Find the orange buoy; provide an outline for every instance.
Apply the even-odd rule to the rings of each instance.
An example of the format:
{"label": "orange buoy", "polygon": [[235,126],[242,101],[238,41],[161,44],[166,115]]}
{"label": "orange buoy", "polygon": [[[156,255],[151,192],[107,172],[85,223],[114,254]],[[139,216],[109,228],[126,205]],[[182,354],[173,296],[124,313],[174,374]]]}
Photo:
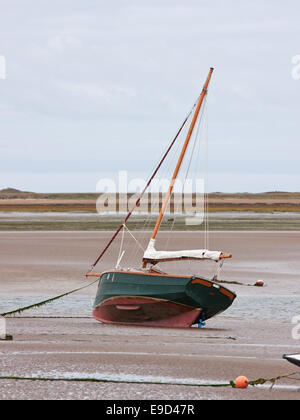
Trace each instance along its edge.
{"label": "orange buoy", "polygon": [[235,382],[236,388],[238,388],[243,389],[248,387],[249,383],[249,381],[247,377],[243,376],[240,376],[236,378]]}

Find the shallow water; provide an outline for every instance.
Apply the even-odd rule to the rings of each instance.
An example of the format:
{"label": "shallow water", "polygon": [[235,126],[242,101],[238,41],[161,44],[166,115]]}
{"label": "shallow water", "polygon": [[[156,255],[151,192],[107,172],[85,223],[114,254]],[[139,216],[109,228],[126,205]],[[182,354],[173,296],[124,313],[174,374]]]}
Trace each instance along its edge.
{"label": "shallow water", "polygon": [[[246,296],[242,297],[238,297],[230,308],[222,314],[222,316],[234,318],[238,319],[275,320],[291,323],[293,317],[300,314],[300,304],[299,299],[288,296],[280,297],[255,297]],[[88,296],[67,296],[58,300],[37,308],[30,309],[17,316],[32,317],[91,317],[94,299]],[[7,312],[39,302],[51,298],[48,296],[22,296],[2,295],[0,298],[0,313]]]}
{"label": "shallow water", "polygon": [[[55,220],[59,219],[63,220],[70,219],[90,219],[99,220],[99,218],[117,218],[126,215],[127,213],[114,213],[109,212],[105,213],[73,212],[6,212],[0,211],[0,221],[21,220]],[[286,219],[290,219],[296,221],[300,221],[300,212],[248,212],[233,211],[229,212],[215,212],[209,213],[209,220],[224,219],[235,221],[240,219],[247,220],[259,220],[261,219],[266,220],[270,219],[279,220],[283,218]],[[135,216],[139,216],[142,218],[149,215],[149,213],[143,213],[140,212],[132,214]],[[187,216],[180,213],[174,216],[183,218]],[[189,217],[193,216],[192,214],[188,215]],[[157,215],[153,212],[153,216]],[[166,214],[166,216],[170,216],[170,214]]]}

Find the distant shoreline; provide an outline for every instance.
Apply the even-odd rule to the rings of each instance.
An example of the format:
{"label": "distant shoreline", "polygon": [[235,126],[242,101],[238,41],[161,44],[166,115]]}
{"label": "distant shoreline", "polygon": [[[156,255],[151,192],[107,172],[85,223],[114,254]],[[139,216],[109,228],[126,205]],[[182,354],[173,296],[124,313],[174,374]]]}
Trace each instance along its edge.
{"label": "distant shoreline", "polygon": [[[0,190],[0,212],[74,212],[97,213],[96,206],[97,200],[103,193],[41,193],[25,192],[9,188],[11,189]],[[300,212],[300,192],[268,192],[264,193],[210,193],[207,195],[208,213],[223,212],[255,212],[262,213],[285,212]],[[121,205],[123,210],[127,211],[135,200],[133,194],[116,194],[116,201],[117,213]],[[172,197],[171,206],[171,213],[176,210],[182,201],[180,194],[176,194]],[[148,211],[150,196],[146,193],[139,209],[143,213]],[[152,194],[151,198],[152,202],[156,203],[157,207],[161,207],[163,197],[162,194]],[[191,198],[190,202],[195,206],[196,198],[195,194],[190,194]],[[113,198],[113,194],[107,194],[109,199]],[[131,197],[132,202],[128,204]],[[199,211],[196,207],[194,210]]]}
{"label": "distant shoreline", "polygon": [[[300,199],[289,199],[285,198],[276,200],[263,198],[259,199],[254,198],[252,199],[230,198],[218,199],[209,198],[207,210],[209,213],[222,212],[251,212],[262,213],[285,212],[300,212]],[[96,206],[96,198],[92,200],[87,200],[83,199],[79,200],[62,200],[58,199],[54,200],[48,199],[0,199],[0,212],[72,212],[97,213]],[[147,207],[138,209],[143,213],[147,212]],[[130,205],[126,208],[129,212]],[[196,212],[201,212],[200,209]],[[123,211],[119,213],[125,213]]]}

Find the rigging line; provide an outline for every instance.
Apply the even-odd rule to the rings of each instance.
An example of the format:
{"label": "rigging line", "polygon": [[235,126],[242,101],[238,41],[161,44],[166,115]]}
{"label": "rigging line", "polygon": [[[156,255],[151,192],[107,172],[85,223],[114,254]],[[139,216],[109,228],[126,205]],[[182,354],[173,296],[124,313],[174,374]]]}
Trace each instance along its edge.
{"label": "rigging line", "polygon": [[185,182],[191,166],[192,160],[193,155],[195,150],[195,147],[199,139],[199,134],[200,128],[202,121],[203,118],[204,120],[204,114],[206,109],[207,99],[207,95],[206,95],[203,102],[202,112],[200,116],[196,133],[192,150],[191,156],[187,170],[186,179],[185,177]]}
{"label": "rigging line", "polygon": [[[151,193],[151,188],[150,190],[151,197],[150,200],[151,208],[151,212],[146,214],[142,226],[140,227],[141,233],[140,242],[144,242],[149,235],[150,226],[153,221],[152,209],[159,208],[159,197],[160,193],[154,193],[156,192]],[[161,168],[160,175],[162,180],[169,177],[167,175],[169,172],[170,168],[175,156],[176,156],[180,146],[180,142],[178,140],[176,144],[172,149],[169,154],[168,158],[165,163],[163,170]],[[137,258],[139,251],[139,247],[133,248],[129,257],[129,261],[133,261]],[[149,194],[148,199],[149,201]]]}
{"label": "rigging line", "polygon": [[[193,146],[191,150],[190,156],[184,179],[183,186],[183,195],[182,195],[184,198],[184,190],[188,176],[189,175],[192,162],[196,146],[199,142],[198,143],[199,137],[199,133],[203,117],[206,107],[206,95],[203,102],[203,105],[201,113],[199,117],[197,129],[193,141]],[[178,213],[180,204],[183,204],[179,202],[177,204],[176,210],[174,214],[172,225],[171,225],[170,229],[171,233],[173,231],[176,219],[176,214]],[[167,244],[167,249],[170,241],[170,234],[168,237]]]}
{"label": "rigging line", "polygon": [[[168,186],[170,182],[171,177],[181,149],[182,149],[184,139],[187,133],[188,127],[186,126],[181,134],[184,138],[180,138],[174,146],[169,156],[164,165],[163,172],[160,172],[160,178],[159,189],[152,195],[151,206],[152,209],[150,217],[148,217],[147,229],[150,228],[153,232],[154,225],[152,228],[150,225],[154,224],[160,212],[163,202],[163,198],[167,192]],[[170,231],[169,222],[173,220],[167,217],[174,218],[174,213],[172,216],[171,209],[171,204],[170,201],[167,208],[168,212],[166,211],[163,219],[165,223],[164,230]],[[164,235],[160,237],[160,243],[164,248],[168,246],[170,235]],[[145,232],[146,237],[150,232]],[[167,182],[167,185],[164,183]],[[164,191],[165,186],[166,190]],[[155,214],[155,218],[153,217]]]}
{"label": "rigging line", "polygon": [[[168,180],[168,186],[173,172],[174,162],[178,162],[177,161],[179,153],[182,148],[184,139],[183,138],[182,142],[177,142],[176,146],[173,148],[169,158],[168,159],[168,163],[166,169],[165,168],[161,180]],[[166,225],[167,231],[173,231],[177,216],[175,215],[178,213],[181,206],[181,202],[179,200],[174,202],[173,214],[165,212],[162,221],[165,221],[169,216],[172,220],[170,226]],[[167,249],[169,245],[170,239],[171,241],[170,235],[166,235],[162,238],[160,238],[160,245]],[[163,201],[160,200],[160,193],[155,194],[154,207],[158,210],[158,215],[160,211],[159,202],[162,206]],[[168,206],[170,206],[169,210],[171,210],[171,196],[169,201]],[[174,192],[173,197],[176,200],[176,196]],[[161,191],[162,195],[167,194],[167,190],[164,194]],[[187,132],[184,135],[186,138]],[[148,223],[149,228],[150,227],[150,223]],[[188,127],[185,128],[188,130]],[[202,110],[200,114],[201,116]]]}
{"label": "rigging line", "polygon": [[125,226],[124,224],[122,231],[122,235],[121,240],[119,253],[117,261],[117,267],[116,267],[117,269],[120,262],[120,261],[123,247]]}
{"label": "rigging line", "polygon": [[[160,227],[165,211],[168,205],[169,200],[174,188],[174,184],[176,180],[189,145],[199,114],[209,83],[214,69],[211,67],[202,90],[199,100],[189,127],[189,129],[182,148],[175,168],[172,177],[167,193],[164,199],[163,204],[156,222],[150,241],[154,243]],[[147,259],[143,259],[143,267],[147,266]]]}
{"label": "rigging line", "polygon": [[208,149],[209,145],[208,138],[208,107],[207,105],[206,110],[204,125],[205,133],[204,132],[205,148],[205,160],[204,165],[205,175],[204,173],[205,179],[205,183],[204,187],[206,191],[205,198],[205,210],[206,230],[206,249],[209,249],[209,241],[210,237],[209,228],[209,212],[208,205],[209,207],[208,198],[208,158],[209,160]]}
{"label": "rigging line", "polygon": [[199,96],[197,100],[183,122],[175,136],[161,160],[150,178],[142,192],[138,198],[133,208],[129,212],[112,237],[101,253],[96,260],[92,265],[89,271],[90,273],[110,246],[122,228],[123,224],[129,219],[133,212],[136,207],[140,202],[142,197],[156,175],[162,164],[167,156],[169,152],[172,148],[178,137],[197,104],[198,100],[200,96]]}
{"label": "rigging line", "polygon": [[[144,242],[149,235],[148,231],[154,229],[149,227],[153,221],[153,210],[158,209],[159,214],[159,202],[160,192],[154,192],[154,190],[152,194],[150,189],[150,197],[151,211],[146,214],[143,224],[140,229],[142,231],[140,241]],[[172,148],[163,168],[160,172],[160,180],[169,179],[169,175],[171,170],[171,167],[175,158],[177,155],[181,145],[179,141],[177,141],[176,145]],[[130,260],[134,261],[139,253],[138,248],[133,249],[130,256]],[[149,201],[149,194],[148,199]]]}
{"label": "rigging line", "polygon": [[[205,211],[205,200],[204,193],[201,188],[199,194],[201,197],[202,202],[200,205],[200,209],[197,208],[198,198],[198,188],[199,188],[196,183],[195,192],[195,217],[197,217],[197,213],[201,210],[203,214],[203,218],[204,217]],[[195,180],[200,174],[199,169],[201,166],[201,137],[200,135],[197,147],[197,153],[195,161],[194,174]],[[207,104],[207,102],[205,102],[205,106],[204,110],[206,110]],[[207,97],[204,99],[207,100]]]}
{"label": "rigging line", "polygon": [[127,230],[130,235],[141,249],[144,253],[145,251],[145,250],[138,240],[135,237],[131,232],[126,225],[127,224],[124,224],[124,228]]}
{"label": "rigging line", "polygon": [[[206,108],[207,95],[206,95],[203,102],[203,107],[201,111],[195,136],[191,155],[189,160],[189,164],[186,173],[184,183],[184,187],[188,176],[191,171],[191,169],[192,163],[195,167],[194,172],[194,178],[196,178],[197,173],[197,169],[200,165],[200,157],[201,141],[201,137],[199,136],[201,127],[202,125],[202,121],[204,118],[204,116]],[[190,266],[191,265],[191,261],[189,260],[188,262]],[[195,193],[197,196],[197,189],[195,189]],[[193,199],[193,195],[192,194],[191,199]],[[196,156],[196,159],[194,159],[194,156]],[[197,152],[194,151],[197,149]],[[196,199],[197,201],[197,197],[196,195]],[[175,219],[174,222],[175,224]]]}
{"label": "rigging line", "polygon": [[[197,168],[197,162],[200,163],[200,158],[199,160],[200,152],[200,145],[201,143],[200,132],[202,125],[202,121],[204,126],[204,124],[206,116],[207,102],[207,94],[204,98],[203,105],[198,124],[194,140],[194,142],[191,155],[184,182],[184,186],[185,186],[187,179],[188,175],[189,175],[195,152],[196,146],[197,146],[198,151],[197,149],[196,165],[195,165]],[[203,194],[204,201],[203,212],[205,213],[206,207],[205,209],[206,199],[204,195]],[[204,247],[207,249],[206,244]],[[195,173],[197,169],[195,167]],[[196,193],[197,195],[197,191],[195,189]],[[191,263],[190,260],[189,263]],[[205,217],[204,220],[205,222]]]}
{"label": "rigging line", "polygon": [[[205,248],[209,250],[209,224],[208,203],[208,194],[207,190],[208,178],[208,111],[207,111],[205,116],[204,123],[204,144],[205,148],[204,155],[205,153],[204,168],[204,227],[205,233],[204,231],[205,239]],[[208,108],[208,106],[206,106],[206,111]]]}
{"label": "rigging line", "polygon": [[[174,162],[176,163],[179,152],[182,147],[182,145],[179,141],[176,146],[177,147],[173,149],[173,154],[168,165],[168,166],[164,172],[162,179],[167,181],[168,185],[169,185],[173,170],[174,166]],[[162,189],[161,193],[159,192],[156,196],[155,205],[155,207],[158,211],[158,215],[159,213],[163,202],[164,201],[160,199],[160,194],[163,200],[163,189]],[[168,248],[168,246],[170,239],[170,235],[166,235],[162,245],[165,247],[163,248]],[[178,203],[176,209],[174,209],[175,213],[173,213],[173,218],[173,222],[170,229],[167,228],[167,230],[172,230],[173,224],[174,226],[176,212],[178,209]],[[172,216],[171,211],[170,212],[170,214],[165,213],[163,219],[164,220],[168,217],[172,218]],[[169,200],[169,202],[170,208],[168,209],[171,210],[171,208],[171,204]],[[167,190],[166,189],[165,194],[167,194]],[[161,206],[158,205],[161,204]]]}

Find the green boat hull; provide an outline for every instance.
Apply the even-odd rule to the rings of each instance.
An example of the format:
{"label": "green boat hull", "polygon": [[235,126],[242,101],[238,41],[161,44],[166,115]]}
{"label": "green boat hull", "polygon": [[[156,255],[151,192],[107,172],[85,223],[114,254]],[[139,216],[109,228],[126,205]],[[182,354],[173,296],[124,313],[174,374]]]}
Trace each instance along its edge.
{"label": "green boat hull", "polygon": [[102,274],[100,278],[98,289],[94,304],[93,314],[96,319],[105,323],[111,323],[156,326],[177,327],[187,327],[208,319],[225,310],[231,305],[236,296],[233,292],[209,280],[199,277],[164,275],[166,274],[111,270]]}

